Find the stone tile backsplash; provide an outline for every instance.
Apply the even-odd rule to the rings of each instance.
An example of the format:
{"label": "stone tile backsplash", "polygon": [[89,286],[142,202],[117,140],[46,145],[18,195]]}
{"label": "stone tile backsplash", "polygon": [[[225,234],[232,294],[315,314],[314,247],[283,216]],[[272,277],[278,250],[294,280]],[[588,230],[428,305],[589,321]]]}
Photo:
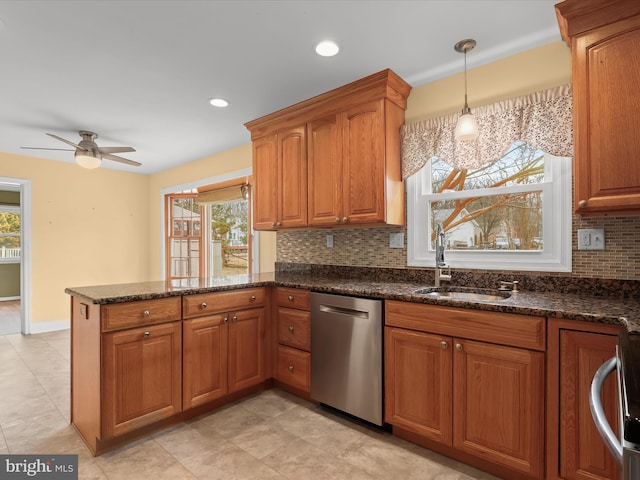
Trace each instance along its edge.
{"label": "stone tile backsplash", "polygon": [[[432,269],[418,269],[406,266],[406,228],[394,226],[321,229],[282,231],[277,232],[277,261],[280,265],[288,263],[364,267],[375,267],[416,270],[426,270],[432,276]],[[572,273],[543,273],[543,277],[560,277],[593,279],[640,280],[640,216],[609,216],[586,218],[574,215],[572,228],[573,234],[572,242],[573,258]],[[577,232],[578,228],[605,228],[605,251],[585,251],[577,249]],[[391,233],[403,233],[405,240],[404,248],[389,248],[389,241]],[[327,248],[326,235],[333,235],[334,248]],[[536,273],[522,272],[522,274],[532,278],[542,276]],[[512,277],[519,272],[508,272]],[[481,273],[477,269],[470,272]]]}

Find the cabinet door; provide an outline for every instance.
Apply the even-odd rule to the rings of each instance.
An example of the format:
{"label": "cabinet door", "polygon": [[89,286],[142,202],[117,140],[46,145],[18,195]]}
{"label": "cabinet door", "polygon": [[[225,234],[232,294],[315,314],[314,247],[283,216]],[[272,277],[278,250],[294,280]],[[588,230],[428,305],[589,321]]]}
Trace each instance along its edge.
{"label": "cabinet door", "polygon": [[182,388],[181,367],[181,335],[182,329],[180,321],[148,327],[110,333],[103,335],[104,368],[103,385],[103,438],[117,436],[171,416],[181,411]]}
{"label": "cabinet door", "polygon": [[640,167],[637,160],[640,149],[640,138],[637,134],[637,115],[640,108],[640,97],[637,93],[637,87],[640,83],[640,62],[637,57],[628,53],[640,50],[640,16],[636,16],[588,32],[572,40],[574,105],[575,164],[575,208],[578,213],[619,210],[640,209]]}
{"label": "cabinet door", "polygon": [[[602,441],[595,427],[590,413],[589,400],[590,384],[597,369],[608,359],[615,355],[617,336],[569,330],[560,330],[560,365],[559,392],[560,406],[559,411],[560,433],[559,463],[561,476],[565,479],[578,480],[614,479],[619,478],[619,467]],[[614,430],[618,430],[617,397],[617,388],[615,379],[613,375],[607,379],[602,397],[606,415]]]}
{"label": "cabinet door", "polygon": [[183,409],[185,410],[221,397],[227,394],[227,386],[228,314],[220,314],[183,321]]}
{"label": "cabinet door", "polygon": [[380,100],[352,107],[341,114],[341,118],[343,145],[342,151],[343,159],[343,223],[368,223],[383,222],[385,218],[385,152],[384,101]]}
{"label": "cabinet door", "polygon": [[302,126],[282,131],[277,133],[278,150],[278,214],[277,227],[301,227],[307,225],[307,180],[306,127]]}
{"label": "cabinet door", "polygon": [[451,338],[394,328],[385,327],[385,421],[450,446],[452,442],[452,367]]}
{"label": "cabinet door", "polygon": [[263,357],[264,347],[264,307],[236,312],[232,314],[229,322],[228,381],[230,393],[261,383],[264,379],[264,361]]}
{"label": "cabinet door", "polygon": [[258,230],[265,230],[274,229],[276,226],[278,211],[278,176],[277,171],[278,167],[277,154],[277,139],[276,135],[266,136],[253,142],[253,220],[254,228]]}
{"label": "cabinet door", "polygon": [[333,225],[342,223],[343,184],[341,130],[338,124],[338,118],[334,115],[308,123],[308,156],[309,212],[308,219],[310,225]]}
{"label": "cabinet door", "polygon": [[454,399],[453,403],[454,447],[461,450],[536,478],[541,478],[544,464],[543,450],[544,418],[544,353],[466,340],[454,339],[455,344],[454,359]]}

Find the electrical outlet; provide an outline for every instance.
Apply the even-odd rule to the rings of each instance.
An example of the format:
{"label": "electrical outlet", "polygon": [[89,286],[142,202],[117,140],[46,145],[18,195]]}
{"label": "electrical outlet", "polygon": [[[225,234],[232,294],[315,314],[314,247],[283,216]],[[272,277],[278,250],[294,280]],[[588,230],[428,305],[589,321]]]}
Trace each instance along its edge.
{"label": "electrical outlet", "polygon": [[605,238],[604,233],[604,229],[577,229],[578,250],[604,250],[604,242]]}
{"label": "electrical outlet", "polygon": [[326,235],[326,247],[329,248],[333,248],[334,246],[334,238],[332,234],[328,234],[330,235]]}
{"label": "electrical outlet", "polygon": [[403,248],[404,246],[404,235],[401,231],[400,233],[391,233],[390,236],[390,240],[389,244],[390,248]]}

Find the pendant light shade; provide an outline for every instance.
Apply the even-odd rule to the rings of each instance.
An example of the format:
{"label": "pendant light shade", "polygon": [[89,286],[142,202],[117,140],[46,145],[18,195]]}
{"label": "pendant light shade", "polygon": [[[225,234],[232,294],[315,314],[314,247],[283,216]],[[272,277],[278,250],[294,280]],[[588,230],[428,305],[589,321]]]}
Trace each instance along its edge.
{"label": "pendant light shade", "polygon": [[472,39],[464,39],[455,44],[454,48],[457,52],[464,53],[464,69],[465,95],[464,106],[456,125],[454,134],[457,141],[468,141],[477,139],[479,135],[479,131],[477,122],[470,109],[467,102],[467,73],[466,54],[476,46],[476,41]]}

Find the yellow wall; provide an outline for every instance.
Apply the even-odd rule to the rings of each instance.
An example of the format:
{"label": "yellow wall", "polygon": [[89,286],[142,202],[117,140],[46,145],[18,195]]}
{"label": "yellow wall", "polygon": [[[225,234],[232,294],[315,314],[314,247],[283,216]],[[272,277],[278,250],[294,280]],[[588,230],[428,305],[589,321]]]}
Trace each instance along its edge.
{"label": "yellow wall", "polygon": [[0,176],[31,180],[32,231],[31,236],[31,323],[69,319],[69,297],[64,292],[65,287],[142,281],[147,280],[149,272],[148,246],[150,242],[147,220],[149,176],[105,169],[89,170],[83,169],[72,163],[56,161],[0,152]]}
{"label": "yellow wall", "polygon": [[[467,71],[468,95],[468,102],[471,109],[475,107],[569,83],[571,78],[571,63],[569,46],[560,41],[556,41]],[[408,100],[405,118],[407,124],[426,118],[460,111],[464,103],[464,74],[460,73],[413,89]]]}
{"label": "yellow wall", "polygon": [[[152,239],[160,238],[163,223],[162,208],[163,189],[198,182],[202,180],[229,176],[230,174],[251,168],[252,160],[252,145],[248,143],[239,147],[173,168],[150,176],[149,203],[149,229]],[[273,271],[275,259],[275,234],[268,232],[260,234],[260,272]],[[159,241],[152,241],[149,246],[150,270],[150,279],[156,280],[161,278],[162,264],[164,257]]]}

